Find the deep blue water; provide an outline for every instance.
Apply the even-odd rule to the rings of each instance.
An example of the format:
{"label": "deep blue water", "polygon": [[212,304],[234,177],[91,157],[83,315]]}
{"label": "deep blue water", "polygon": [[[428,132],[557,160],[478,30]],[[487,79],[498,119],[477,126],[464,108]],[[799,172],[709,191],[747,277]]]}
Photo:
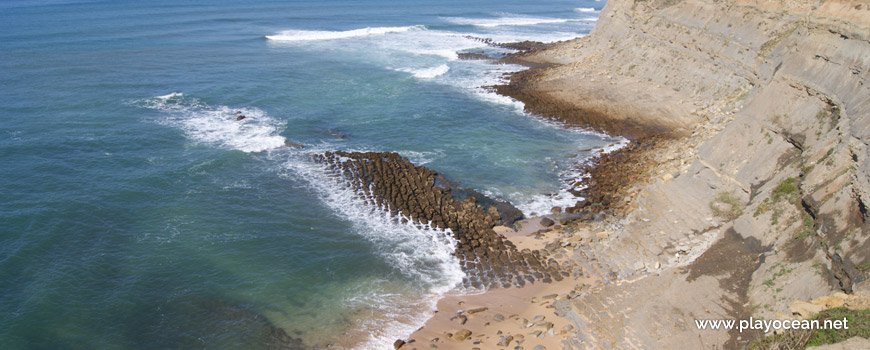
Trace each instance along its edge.
{"label": "deep blue water", "polygon": [[[363,348],[385,348],[395,339],[419,327],[433,301],[462,278],[447,232],[393,223],[323,176],[323,169],[309,161],[309,154],[331,150],[396,151],[465,185],[514,202],[528,214],[562,202],[545,194],[559,192],[573,155],[589,156],[578,150],[607,145],[614,140],[549,124],[521,112],[521,105],[480,88],[521,67],[455,59],[457,50],[505,53],[474,38],[503,41],[567,39],[589,33],[599,12],[603,2],[587,1],[237,1],[0,1],[0,222],[0,349],[268,348],[270,326],[318,348],[330,343]],[[303,151],[281,147],[286,139],[307,146]],[[235,122],[238,111],[248,118]]]}

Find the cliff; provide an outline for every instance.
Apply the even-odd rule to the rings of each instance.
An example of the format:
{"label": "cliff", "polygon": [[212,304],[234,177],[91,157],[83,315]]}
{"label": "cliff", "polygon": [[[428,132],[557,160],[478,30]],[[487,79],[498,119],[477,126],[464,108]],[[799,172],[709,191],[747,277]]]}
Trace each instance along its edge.
{"label": "cliff", "polygon": [[761,334],[748,332],[697,330],[695,319],[793,318],[792,303],[831,294],[869,289],[865,279],[870,268],[870,212],[870,147],[870,1],[800,1],[612,0],[607,3],[594,30],[587,36],[523,55],[523,60],[552,66],[521,72],[498,91],[525,101],[530,112],[628,137],[638,146],[618,153],[616,161],[603,160],[590,183],[605,183],[619,214],[594,228],[602,239],[576,247],[574,258],[587,264],[586,274],[599,282],[579,287],[569,299],[556,303],[560,313],[574,322],[580,334],[568,345],[579,348],[736,348]]}

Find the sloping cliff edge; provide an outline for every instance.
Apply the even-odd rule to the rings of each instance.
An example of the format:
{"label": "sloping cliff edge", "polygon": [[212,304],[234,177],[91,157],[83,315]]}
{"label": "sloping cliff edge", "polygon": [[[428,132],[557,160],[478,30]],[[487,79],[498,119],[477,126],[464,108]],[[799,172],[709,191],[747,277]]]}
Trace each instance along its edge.
{"label": "sloping cliff edge", "polygon": [[870,1],[610,0],[591,35],[525,54],[522,60],[551,66],[517,73],[499,92],[522,100],[533,113],[627,137],[640,147],[626,149],[616,162],[603,159],[589,184],[604,184],[620,214],[602,223],[587,223],[597,239],[574,246],[574,259],[587,263],[585,274],[598,282],[578,287],[569,297],[556,303],[557,312],[573,321],[579,334],[566,346],[593,349],[616,348],[738,348],[760,333],[697,329],[694,319],[786,319],[800,317],[799,303],[839,291],[847,293],[870,289],[865,279],[870,271],[870,161]]}

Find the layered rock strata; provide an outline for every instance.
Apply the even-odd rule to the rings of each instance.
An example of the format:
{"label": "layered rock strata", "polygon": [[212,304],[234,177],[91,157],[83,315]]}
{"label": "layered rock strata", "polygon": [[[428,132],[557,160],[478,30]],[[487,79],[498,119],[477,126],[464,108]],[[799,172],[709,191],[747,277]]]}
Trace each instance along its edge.
{"label": "layered rock strata", "polygon": [[338,151],[315,155],[313,160],[326,166],[334,180],[350,188],[367,204],[389,211],[392,216],[404,222],[412,222],[450,230],[457,242],[456,254],[467,274],[465,286],[479,288],[520,286],[537,281],[547,282],[561,280],[569,274],[561,270],[558,263],[552,259],[546,260],[539,250],[520,250],[493,230],[496,225],[510,225],[522,216],[521,212],[508,203],[491,199],[472,190],[460,188],[446,180],[441,174],[421,166],[416,166],[396,153],[380,153],[376,152],[356,153]]}

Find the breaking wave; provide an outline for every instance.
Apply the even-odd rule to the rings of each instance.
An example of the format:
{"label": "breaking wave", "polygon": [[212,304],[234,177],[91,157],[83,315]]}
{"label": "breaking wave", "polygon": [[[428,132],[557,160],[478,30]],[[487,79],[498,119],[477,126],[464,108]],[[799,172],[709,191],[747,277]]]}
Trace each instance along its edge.
{"label": "breaking wave", "polygon": [[288,30],[282,31],[274,35],[270,35],[266,36],[267,39],[277,41],[309,41],[330,40],[360,37],[384,35],[391,33],[399,33],[411,31],[423,31],[427,29],[425,26],[419,25],[414,26],[398,27],[370,27],[344,31],[323,31],[301,30]]}

